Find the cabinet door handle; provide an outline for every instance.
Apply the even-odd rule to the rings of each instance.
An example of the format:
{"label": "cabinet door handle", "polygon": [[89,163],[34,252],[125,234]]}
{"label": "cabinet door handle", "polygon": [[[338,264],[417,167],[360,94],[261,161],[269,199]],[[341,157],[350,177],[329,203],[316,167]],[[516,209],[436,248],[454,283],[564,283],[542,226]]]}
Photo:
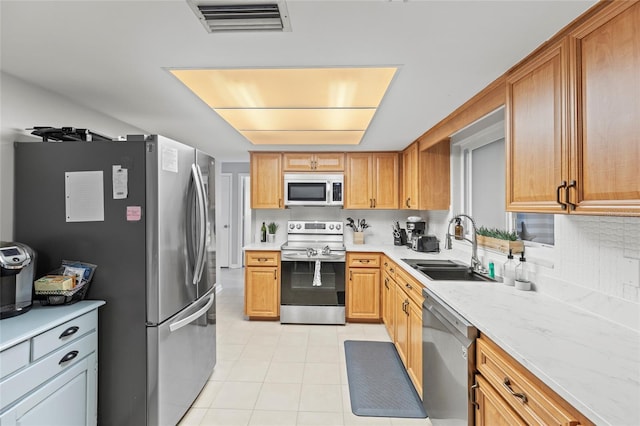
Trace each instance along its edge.
{"label": "cabinet door handle", "polygon": [[573,179],[566,188],[566,196],[565,194],[567,204],[569,205],[569,209],[571,210],[575,210],[576,208],[576,204],[571,202],[570,199],[570,188],[576,188],[577,182]]}
{"label": "cabinet door handle", "polygon": [[373,200],[371,197],[370,202],[370,208],[373,208]]}
{"label": "cabinet door handle", "polygon": [[274,280],[277,280],[277,269],[274,269]]}
{"label": "cabinet door handle", "polygon": [[406,207],[410,208],[410,198],[411,197],[407,198],[406,203]]}
{"label": "cabinet door handle", "polygon": [[72,360],[73,359],[78,356],[78,351],[75,350],[68,353],[61,358],[59,362],[59,365],[63,365],[62,364]]}
{"label": "cabinet door handle", "polygon": [[65,337],[67,337],[76,333],[79,329],[79,327],[77,326],[72,326],[63,331],[59,337],[59,339],[61,339]]}
{"label": "cabinet door handle", "polygon": [[392,273],[396,273],[395,272],[394,268],[390,268],[390,272]]}
{"label": "cabinet door handle", "polygon": [[388,280],[389,279],[385,279],[385,286],[388,290],[389,289]]}
{"label": "cabinet door handle", "polygon": [[373,208],[376,208],[376,200],[377,199],[373,198]]}
{"label": "cabinet door handle", "polygon": [[278,207],[282,207],[282,200],[283,199],[279,198],[278,205]]}
{"label": "cabinet door handle", "polygon": [[566,181],[562,181],[561,185],[558,186],[556,192],[556,202],[561,205],[562,209],[565,210],[567,209],[567,204],[561,201],[560,200],[560,194],[562,189],[567,187],[567,183]]}
{"label": "cabinet door handle", "polygon": [[352,281],[352,271],[349,271],[349,280]]}
{"label": "cabinet door handle", "polygon": [[527,403],[527,398],[525,394],[523,393],[518,393],[513,390],[510,383],[510,379],[506,376],[503,381],[503,386],[507,389],[509,393],[515,397],[520,399],[523,403]]}
{"label": "cabinet door handle", "polygon": [[479,408],[479,404],[477,402],[476,394],[475,389],[479,388],[479,385],[476,381],[470,388],[470,396],[469,394],[471,404],[475,407],[478,408]]}

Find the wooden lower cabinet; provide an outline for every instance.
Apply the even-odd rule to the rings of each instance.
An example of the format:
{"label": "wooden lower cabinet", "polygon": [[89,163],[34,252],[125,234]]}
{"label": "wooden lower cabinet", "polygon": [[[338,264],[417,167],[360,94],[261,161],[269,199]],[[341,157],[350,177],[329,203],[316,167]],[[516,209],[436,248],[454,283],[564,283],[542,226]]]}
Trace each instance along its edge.
{"label": "wooden lower cabinet", "polygon": [[394,340],[395,333],[394,326],[394,311],[393,309],[394,305],[396,284],[392,277],[385,271],[383,274],[383,282],[381,288],[381,296],[382,304],[381,302],[382,320],[392,341]]}
{"label": "wooden lower cabinet", "polygon": [[480,375],[475,375],[476,382],[475,395],[476,400],[475,421],[475,426],[502,426],[527,425],[487,381]]}
{"label": "wooden lower cabinet", "polygon": [[[279,252],[245,252],[245,278],[245,315],[252,319],[270,319],[277,320],[279,317],[280,299],[280,261]],[[261,262],[272,266],[253,266],[257,263],[260,265]]]}
{"label": "wooden lower cabinet", "polygon": [[410,301],[408,308],[408,360],[407,371],[419,395],[422,396],[422,380],[423,374],[422,367],[423,363],[422,334],[423,325],[422,318],[422,305],[417,305],[414,301]]}
{"label": "wooden lower cabinet", "polygon": [[406,310],[409,303],[410,303],[408,297],[401,287],[397,285],[395,292],[394,315],[394,325],[395,329],[394,336],[394,344],[401,359],[406,368],[408,365],[409,341],[409,317]]}
{"label": "wooden lower cabinet", "polygon": [[348,321],[380,322],[380,272],[379,268],[349,268],[348,275],[348,280],[346,288],[346,297],[347,301],[346,316]]}
{"label": "wooden lower cabinet", "polygon": [[519,424],[547,426],[555,425],[564,426],[592,425],[592,423],[552,390],[485,336],[481,336],[477,339],[476,350],[476,366],[477,370],[475,390],[476,410],[476,424],[480,425]]}

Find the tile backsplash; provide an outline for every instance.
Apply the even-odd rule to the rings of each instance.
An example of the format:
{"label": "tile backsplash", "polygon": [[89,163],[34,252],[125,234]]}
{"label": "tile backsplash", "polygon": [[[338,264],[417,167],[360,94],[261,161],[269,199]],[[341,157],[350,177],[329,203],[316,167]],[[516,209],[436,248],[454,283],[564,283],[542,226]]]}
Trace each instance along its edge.
{"label": "tile backsplash", "polygon": [[[640,330],[640,217],[581,216],[555,215],[555,245],[551,247],[526,247],[527,260],[533,269],[533,281],[535,290],[634,329]],[[254,210],[254,236],[259,236],[261,221],[274,221],[280,224],[277,237],[282,241],[286,240],[286,220],[312,220],[317,219],[345,221],[346,217],[365,218],[371,226],[365,233],[365,244],[393,244],[391,224],[397,219],[404,228],[407,216],[417,214],[427,220],[428,233],[436,235],[441,241],[441,250],[448,220],[452,215],[447,211],[344,210],[337,208],[299,208],[278,210]],[[501,274],[501,266],[507,258],[501,253],[479,249],[479,256],[486,266],[490,262],[495,262],[497,274]],[[448,255],[469,262],[470,244],[454,242],[454,249]],[[349,242],[353,235],[351,229],[345,229],[345,240]]]}

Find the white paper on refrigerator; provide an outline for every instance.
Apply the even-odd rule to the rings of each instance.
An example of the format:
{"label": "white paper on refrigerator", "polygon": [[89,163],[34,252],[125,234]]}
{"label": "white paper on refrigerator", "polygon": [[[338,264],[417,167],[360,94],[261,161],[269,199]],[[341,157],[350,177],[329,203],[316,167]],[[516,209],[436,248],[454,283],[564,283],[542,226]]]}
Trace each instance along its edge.
{"label": "white paper on refrigerator", "polygon": [[65,206],[66,222],[81,222],[104,221],[104,200],[103,171],[86,171],[82,172],[65,172]]}

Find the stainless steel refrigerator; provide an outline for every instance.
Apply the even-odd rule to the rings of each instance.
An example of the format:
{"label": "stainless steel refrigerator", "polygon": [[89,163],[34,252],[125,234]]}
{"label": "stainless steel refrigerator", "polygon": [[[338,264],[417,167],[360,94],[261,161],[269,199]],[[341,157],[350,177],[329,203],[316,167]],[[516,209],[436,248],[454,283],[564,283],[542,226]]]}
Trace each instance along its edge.
{"label": "stainless steel refrigerator", "polygon": [[188,409],[212,373],[215,362],[215,290],[214,159],[193,148],[162,137],[140,135],[117,142],[15,142],[15,239],[32,247],[38,254],[37,277],[58,268],[63,259],[84,261],[98,265],[86,298],[106,300],[106,305],[99,310],[98,397],[98,425],[174,425]]}

